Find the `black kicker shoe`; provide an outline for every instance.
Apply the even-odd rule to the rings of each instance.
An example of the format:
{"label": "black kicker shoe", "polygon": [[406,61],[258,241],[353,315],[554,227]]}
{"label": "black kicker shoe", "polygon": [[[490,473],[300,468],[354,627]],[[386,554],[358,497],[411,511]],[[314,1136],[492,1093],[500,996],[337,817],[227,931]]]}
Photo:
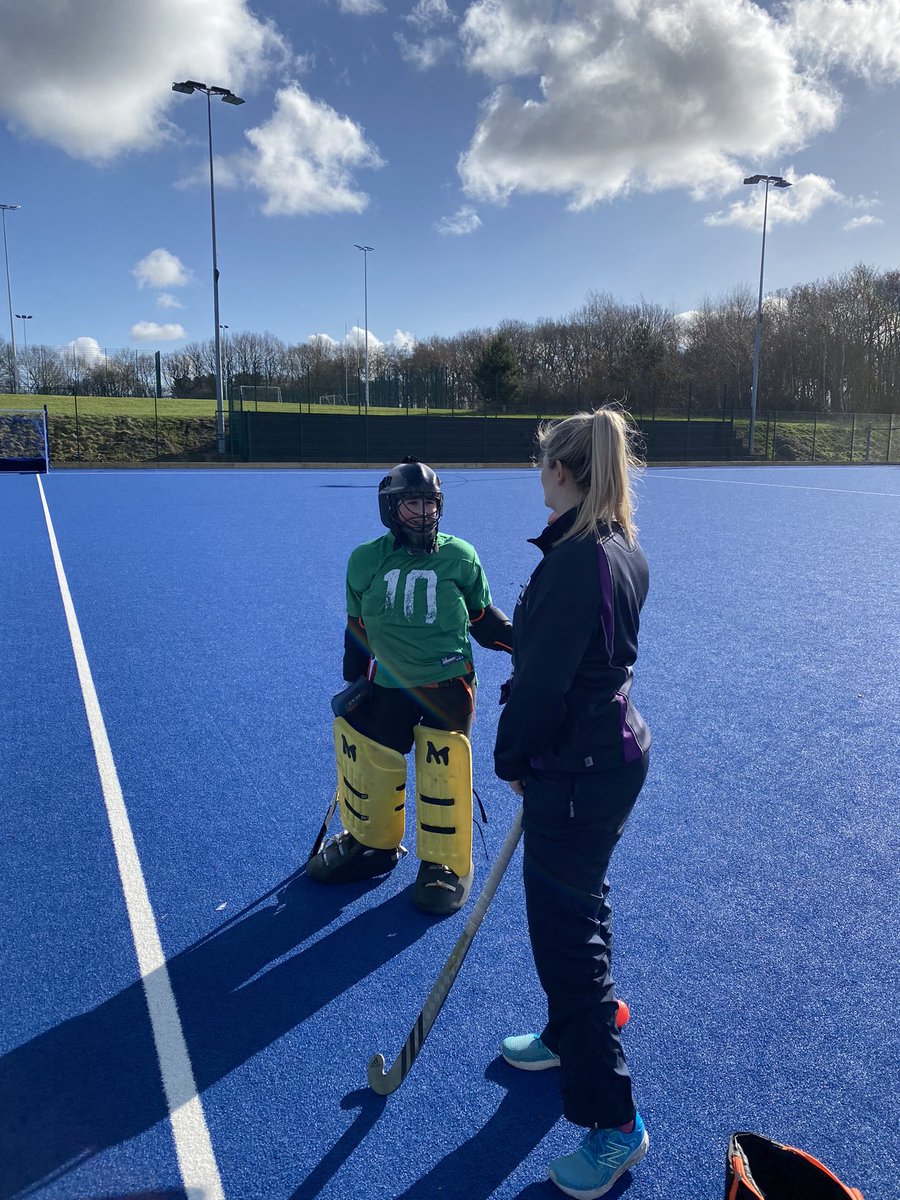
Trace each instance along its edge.
{"label": "black kicker shoe", "polygon": [[319,882],[337,884],[359,882],[389,873],[407,852],[404,846],[388,849],[382,849],[367,847],[354,838],[349,832],[343,831],[326,843],[322,850],[308,861],[306,869],[307,876]]}
{"label": "black kicker shoe", "polygon": [[420,865],[413,892],[413,900],[417,907],[424,912],[437,915],[448,915],[457,911],[464,905],[471,889],[473,872],[463,877],[459,877],[446,865],[423,861]]}

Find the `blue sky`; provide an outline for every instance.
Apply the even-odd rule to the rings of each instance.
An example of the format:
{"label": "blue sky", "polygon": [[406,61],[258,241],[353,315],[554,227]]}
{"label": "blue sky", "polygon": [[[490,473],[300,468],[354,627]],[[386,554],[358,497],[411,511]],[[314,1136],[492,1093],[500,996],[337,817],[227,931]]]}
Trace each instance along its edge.
{"label": "blue sky", "polygon": [[[763,191],[741,185],[748,173],[784,174],[795,186],[770,196],[765,291],[832,275],[862,261],[883,269],[900,266],[900,166],[896,150],[900,41],[897,0],[796,0],[766,6],[740,0],[306,0],[302,2],[223,0],[0,0],[0,202],[23,206],[6,216],[14,312],[29,313],[28,344],[170,351],[213,335],[206,97],[172,93],[171,82],[189,78],[231,88],[247,101],[240,108],[213,101],[221,319],[232,330],[268,331],[291,343],[322,333],[338,340],[363,321],[363,260],[353,243],[367,244],[370,337],[400,344],[517,318],[562,317],[580,306],[592,288],[628,302],[646,299],[683,312],[738,286],[758,286]],[[0,332],[9,335],[5,302],[0,308]]]}

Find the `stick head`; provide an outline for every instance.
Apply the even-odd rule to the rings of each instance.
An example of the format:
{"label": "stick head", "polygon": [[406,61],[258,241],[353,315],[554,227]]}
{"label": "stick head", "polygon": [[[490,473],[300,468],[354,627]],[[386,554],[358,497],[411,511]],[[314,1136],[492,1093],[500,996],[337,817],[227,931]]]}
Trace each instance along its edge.
{"label": "stick head", "polygon": [[375,1053],[369,1063],[367,1073],[367,1081],[370,1088],[378,1094],[387,1095],[394,1090],[388,1075],[385,1071],[385,1059],[381,1053]]}

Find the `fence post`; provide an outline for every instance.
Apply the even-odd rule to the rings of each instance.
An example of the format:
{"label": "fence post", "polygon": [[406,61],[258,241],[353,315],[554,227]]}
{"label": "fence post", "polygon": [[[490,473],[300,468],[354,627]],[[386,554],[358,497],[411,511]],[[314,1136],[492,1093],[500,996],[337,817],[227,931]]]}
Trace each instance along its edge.
{"label": "fence post", "polygon": [[82,461],[82,437],[79,432],[78,427],[78,391],[72,388],[72,396],[75,403],[76,401],[76,459],[78,462]]}
{"label": "fence post", "polygon": [[891,445],[893,429],[893,413],[890,413],[890,419],[889,428],[887,441],[886,462],[890,462]]}
{"label": "fence post", "polygon": [[692,381],[689,381],[688,388],[687,417],[685,433],[685,445],[684,456],[686,462],[689,458],[691,425]]}
{"label": "fence post", "polygon": [[817,415],[814,411],[813,416],[813,433],[812,448],[811,461],[815,461],[816,440],[817,430]]}
{"label": "fence post", "polygon": [[851,432],[850,455],[849,461],[852,465],[853,460],[855,441],[856,414],[854,411]]}
{"label": "fence post", "polygon": [[870,423],[867,427],[866,439],[865,460],[868,464],[870,460],[870,454],[872,430],[873,428]]}
{"label": "fence post", "polygon": [[777,420],[777,410],[775,410],[773,414],[772,437],[772,461],[776,461],[776,442]]}
{"label": "fence post", "polygon": [[298,402],[298,446],[299,460],[302,464],[304,460],[304,444],[303,433],[302,410],[302,404]]}
{"label": "fence post", "polygon": [[766,412],[766,434],[764,452],[764,461],[768,459],[769,451],[769,441],[770,419],[770,413]]}

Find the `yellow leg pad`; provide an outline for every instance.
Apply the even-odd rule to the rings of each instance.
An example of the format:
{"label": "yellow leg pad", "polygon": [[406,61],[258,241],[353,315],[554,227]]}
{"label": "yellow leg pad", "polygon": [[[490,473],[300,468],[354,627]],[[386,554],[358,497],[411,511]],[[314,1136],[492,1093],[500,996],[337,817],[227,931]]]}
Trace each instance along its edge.
{"label": "yellow leg pad", "polygon": [[445,732],[421,725],[415,728],[417,812],[417,857],[424,861],[445,864],[461,877],[469,874],[472,868],[472,764],[470,742],[461,732]]}
{"label": "yellow leg pad", "polygon": [[355,731],[344,718],[335,718],[334,735],[340,812],[344,828],[363,844],[371,848],[391,849],[400,845],[404,834],[405,818],[406,761],[403,755]]}

